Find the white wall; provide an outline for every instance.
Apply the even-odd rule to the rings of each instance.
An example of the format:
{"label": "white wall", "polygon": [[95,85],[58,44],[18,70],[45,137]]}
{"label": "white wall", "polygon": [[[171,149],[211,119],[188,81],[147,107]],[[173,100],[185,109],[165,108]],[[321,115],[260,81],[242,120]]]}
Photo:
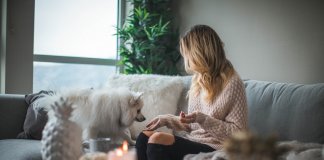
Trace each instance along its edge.
{"label": "white wall", "polygon": [[180,14],[180,29],[182,33],[194,24],[206,24],[212,26],[218,33],[224,42],[227,55],[243,78],[283,82],[308,83],[315,83],[324,82],[324,0],[257,0],[181,0],[178,5]]}

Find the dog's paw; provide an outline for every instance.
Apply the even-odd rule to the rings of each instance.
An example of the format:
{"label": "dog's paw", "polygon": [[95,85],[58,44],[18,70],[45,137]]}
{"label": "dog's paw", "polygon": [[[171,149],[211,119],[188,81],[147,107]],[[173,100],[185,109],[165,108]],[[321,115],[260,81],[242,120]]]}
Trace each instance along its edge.
{"label": "dog's paw", "polygon": [[136,143],[136,141],[129,139],[131,140],[128,140],[129,145],[134,146]]}

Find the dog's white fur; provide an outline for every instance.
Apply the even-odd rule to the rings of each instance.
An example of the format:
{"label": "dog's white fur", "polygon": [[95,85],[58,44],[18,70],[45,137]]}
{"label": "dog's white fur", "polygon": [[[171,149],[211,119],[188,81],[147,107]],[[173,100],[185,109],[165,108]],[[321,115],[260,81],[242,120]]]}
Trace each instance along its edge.
{"label": "dog's white fur", "polygon": [[61,98],[66,99],[70,103],[72,103],[74,109],[70,120],[76,122],[83,130],[83,139],[86,140],[99,137],[107,137],[116,138],[121,136],[130,143],[134,143],[129,137],[124,134],[125,129],[132,125],[134,121],[144,121],[145,119],[141,112],[143,106],[143,102],[141,97],[142,93],[137,92],[133,92],[126,88],[104,88],[100,89],[85,89],[69,90],[40,98],[35,106],[35,110],[43,109],[48,111],[49,120],[53,119],[53,112],[50,106],[56,102]]}
{"label": "dog's white fur", "polygon": [[[137,74],[127,75],[120,74],[108,77],[106,85],[108,87],[119,86],[123,86],[135,91],[145,92],[143,96],[144,107],[141,112],[146,116],[146,121],[140,123],[136,122],[130,127],[130,132],[134,141],[138,135],[146,128],[146,124],[148,124],[151,120],[159,115],[170,114],[177,115],[177,111],[181,110],[186,111],[186,108],[181,108],[186,106],[186,99],[182,99],[186,97],[185,84],[190,87],[190,77],[169,76],[161,75],[135,75]],[[173,130],[163,127],[157,130],[168,133],[173,133]]]}

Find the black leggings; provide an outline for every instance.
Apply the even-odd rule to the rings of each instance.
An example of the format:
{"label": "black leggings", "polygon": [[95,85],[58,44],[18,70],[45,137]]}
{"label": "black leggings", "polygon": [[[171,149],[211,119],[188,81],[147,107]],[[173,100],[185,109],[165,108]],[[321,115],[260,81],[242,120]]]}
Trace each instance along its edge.
{"label": "black leggings", "polygon": [[216,150],[207,145],[191,141],[187,139],[181,138],[183,137],[174,136],[175,138],[175,142],[171,145],[167,145],[148,143],[148,139],[150,138],[143,133],[141,133],[137,138],[136,144],[136,148],[138,159],[139,160],[182,160],[186,154],[197,154],[201,152],[211,152]]}

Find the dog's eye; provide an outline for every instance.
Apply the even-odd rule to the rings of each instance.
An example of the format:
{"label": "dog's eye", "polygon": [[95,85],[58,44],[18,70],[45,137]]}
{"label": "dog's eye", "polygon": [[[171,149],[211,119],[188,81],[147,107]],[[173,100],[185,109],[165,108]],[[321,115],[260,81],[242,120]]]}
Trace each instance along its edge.
{"label": "dog's eye", "polygon": [[139,108],[137,111],[138,115],[139,114],[141,110]]}

